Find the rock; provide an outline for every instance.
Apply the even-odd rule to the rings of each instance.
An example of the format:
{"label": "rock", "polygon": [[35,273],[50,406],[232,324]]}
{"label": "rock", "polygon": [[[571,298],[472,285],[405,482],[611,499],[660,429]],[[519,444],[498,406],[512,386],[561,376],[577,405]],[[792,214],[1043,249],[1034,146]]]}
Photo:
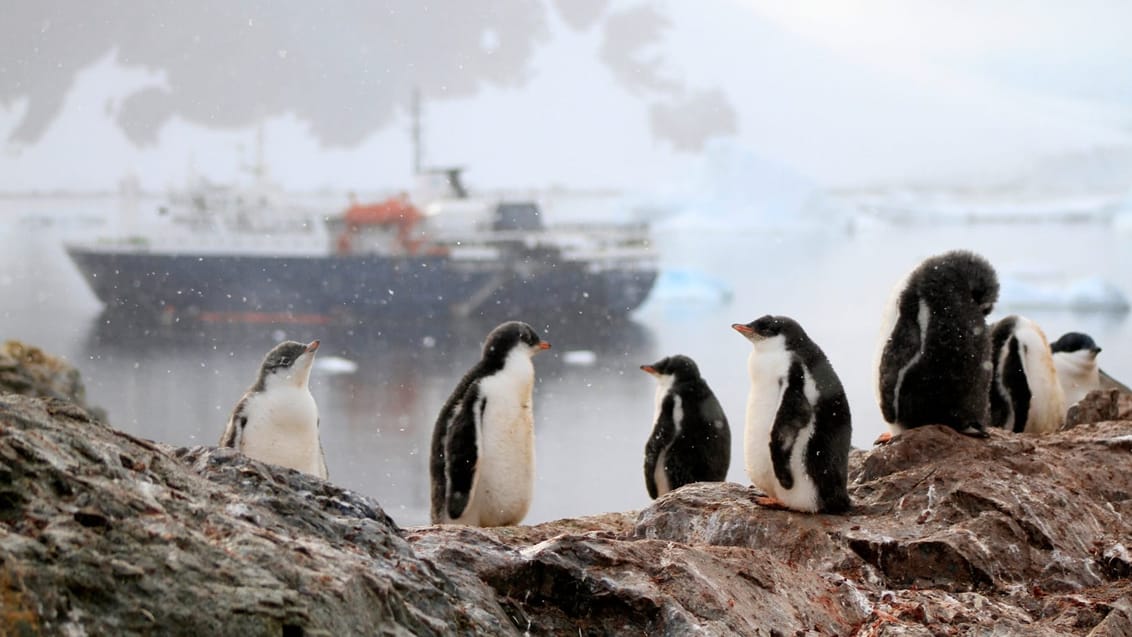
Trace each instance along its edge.
{"label": "rock", "polygon": [[487,586],[468,581],[461,590],[439,568],[419,558],[393,522],[373,500],[292,470],[258,463],[228,449],[200,448],[176,450],[134,438],[69,411],[51,412],[53,400],[0,395],[0,555],[7,619],[46,634],[77,634],[292,635],[503,633],[513,630],[502,611],[469,606],[464,595]]}
{"label": "rock", "polygon": [[760,508],[755,488],[729,483],[693,484],[671,492],[640,512],[611,513],[526,527],[487,529],[441,526],[400,529],[375,501],[300,472],[255,462],[229,449],[168,447],[116,431],[58,395],[37,397],[0,395],[0,590],[6,631],[17,634],[410,635],[702,634],[707,635],[1128,635],[1132,628],[1132,422],[1105,420],[1040,437],[992,431],[986,440],[964,437],[945,427],[925,427],[903,433],[887,445],[850,454],[852,510],[845,516],[811,515]]}
{"label": "rock", "polygon": [[76,405],[98,419],[106,421],[105,411],[86,405],[85,389],[79,371],[61,359],[47,354],[38,348],[10,339],[0,346],[0,394],[9,393],[30,396],[61,399]]}
{"label": "rock", "polygon": [[1116,389],[1098,389],[1092,391],[1074,405],[1069,408],[1063,429],[1069,429],[1083,423],[1093,423],[1117,420],[1120,416],[1120,392]]}
{"label": "rock", "polygon": [[[1041,437],[992,432],[989,441],[965,437],[941,426],[911,430],[884,447],[851,455],[853,509],[848,516],[809,515],[764,509],[753,503],[758,490],[735,484],[695,484],[668,493],[638,515],[630,530],[619,532],[617,519],[578,520],[533,527],[529,535],[517,539],[507,530],[424,527],[408,531],[415,550],[435,563],[472,570],[501,596],[508,616],[531,634],[608,634],[641,631],[647,634],[854,634],[877,635],[996,634],[1065,635],[1124,626],[1113,604],[1131,592],[1127,543],[1132,534],[1132,475],[1125,469],[1132,446],[1132,422],[1082,425],[1070,432]],[[579,534],[577,526],[601,529]]]}

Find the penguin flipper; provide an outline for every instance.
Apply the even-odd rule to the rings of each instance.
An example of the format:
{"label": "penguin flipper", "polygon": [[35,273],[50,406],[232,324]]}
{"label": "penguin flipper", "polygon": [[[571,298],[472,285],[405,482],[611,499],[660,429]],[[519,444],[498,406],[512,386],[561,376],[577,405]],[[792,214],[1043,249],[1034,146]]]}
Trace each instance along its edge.
{"label": "penguin flipper", "polygon": [[813,422],[814,410],[805,394],[805,373],[801,363],[795,359],[791,364],[788,374],[787,383],[782,395],[771,431],[770,449],[773,468],[776,478],[784,489],[793,489],[794,478],[790,465],[791,456],[799,433]]}
{"label": "penguin flipper", "polygon": [[474,399],[466,401],[454,414],[448,426],[445,438],[446,498],[446,506],[448,517],[453,520],[460,518],[470,501],[475,478],[475,472],[478,459],[478,446],[477,435],[486,405],[486,399],[476,396],[476,392],[468,392]]}
{"label": "penguin flipper", "polygon": [[[329,480],[329,475],[325,455],[325,450],[321,443],[320,437],[319,442],[320,466],[319,464],[320,477],[325,480]],[[320,429],[320,417],[316,422],[316,429]]]}
{"label": "penguin flipper", "polygon": [[883,350],[878,377],[880,406],[885,421],[889,423],[898,423],[897,402],[902,376],[912,364],[912,360],[896,360],[898,352],[911,357],[915,355],[910,352],[921,352],[923,345],[921,341],[920,324],[909,317],[901,317],[896,324]]}
{"label": "penguin flipper", "polygon": [[247,424],[247,417],[245,412],[245,408],[247,403],[247,397],[245,396],[238,402],[218,443],[218,447],[224,447],[240,449],[243,431]]}
{"label": "penguin flipper", "polygon": [[664,449],[670,446],[675,436],[675,424],[673,420],[673,411],[674,403],[671,393],[663,399],[658,417],[645,448],[645,457],[644,470],[646,485],[650,498],[655,499],[659,496],[655,476],[656,466],[660,455]]}

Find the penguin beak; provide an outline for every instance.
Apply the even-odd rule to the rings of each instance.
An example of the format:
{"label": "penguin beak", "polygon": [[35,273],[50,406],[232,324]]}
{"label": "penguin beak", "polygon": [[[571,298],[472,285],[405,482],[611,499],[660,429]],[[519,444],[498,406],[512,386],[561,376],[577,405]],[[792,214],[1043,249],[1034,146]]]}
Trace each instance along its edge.
{"label": "penguin beak", "polygon": [[732,324],[732,328],[738,332],[749,338],[754,334],[754,330],[749,325],[736,323]]}
{"label": "penguin beak", "polygon": [[643,371],[652,375],[658,374],[656,369],[650,365],[641,365],[640,368]]}
{"label": "penguin beak", "polygon": [[308,353],[315,352],[319,348],[320,342],[319,340],[315,340],[308,344],[306,351]]}
{"label": "penguin beak", "polygon": [[542,340],[538,345],[539,350],[546,350],[551,348],[551,344]]}

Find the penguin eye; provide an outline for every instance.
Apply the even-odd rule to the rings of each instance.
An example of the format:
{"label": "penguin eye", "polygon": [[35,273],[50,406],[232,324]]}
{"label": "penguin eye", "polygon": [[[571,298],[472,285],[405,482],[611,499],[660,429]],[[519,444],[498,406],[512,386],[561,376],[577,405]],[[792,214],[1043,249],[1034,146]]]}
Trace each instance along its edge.
{"label": "penguin eye", "polygon": [[280,359],[280,364],[281,366],[285,366],[289,365],[291,361],[288,357],[282,357],[284,358]]}

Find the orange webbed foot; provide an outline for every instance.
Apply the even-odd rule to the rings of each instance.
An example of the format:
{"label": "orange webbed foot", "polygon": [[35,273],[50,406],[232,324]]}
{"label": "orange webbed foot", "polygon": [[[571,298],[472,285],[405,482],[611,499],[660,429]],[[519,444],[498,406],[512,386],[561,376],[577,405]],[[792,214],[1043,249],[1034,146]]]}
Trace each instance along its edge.
{"label": "orange webbed foot", "polygon": [[754,501],[756,504],[765,508],[781,510],[789,510],[789,507],[783,502],[777,498],[766,496],[757,496]]}
{"label": "orange webbed foot", "polygon": [[885,432],[878,436],[874,442],[874,446],[888,444],[892,439],[894,435],[890,432]]}

